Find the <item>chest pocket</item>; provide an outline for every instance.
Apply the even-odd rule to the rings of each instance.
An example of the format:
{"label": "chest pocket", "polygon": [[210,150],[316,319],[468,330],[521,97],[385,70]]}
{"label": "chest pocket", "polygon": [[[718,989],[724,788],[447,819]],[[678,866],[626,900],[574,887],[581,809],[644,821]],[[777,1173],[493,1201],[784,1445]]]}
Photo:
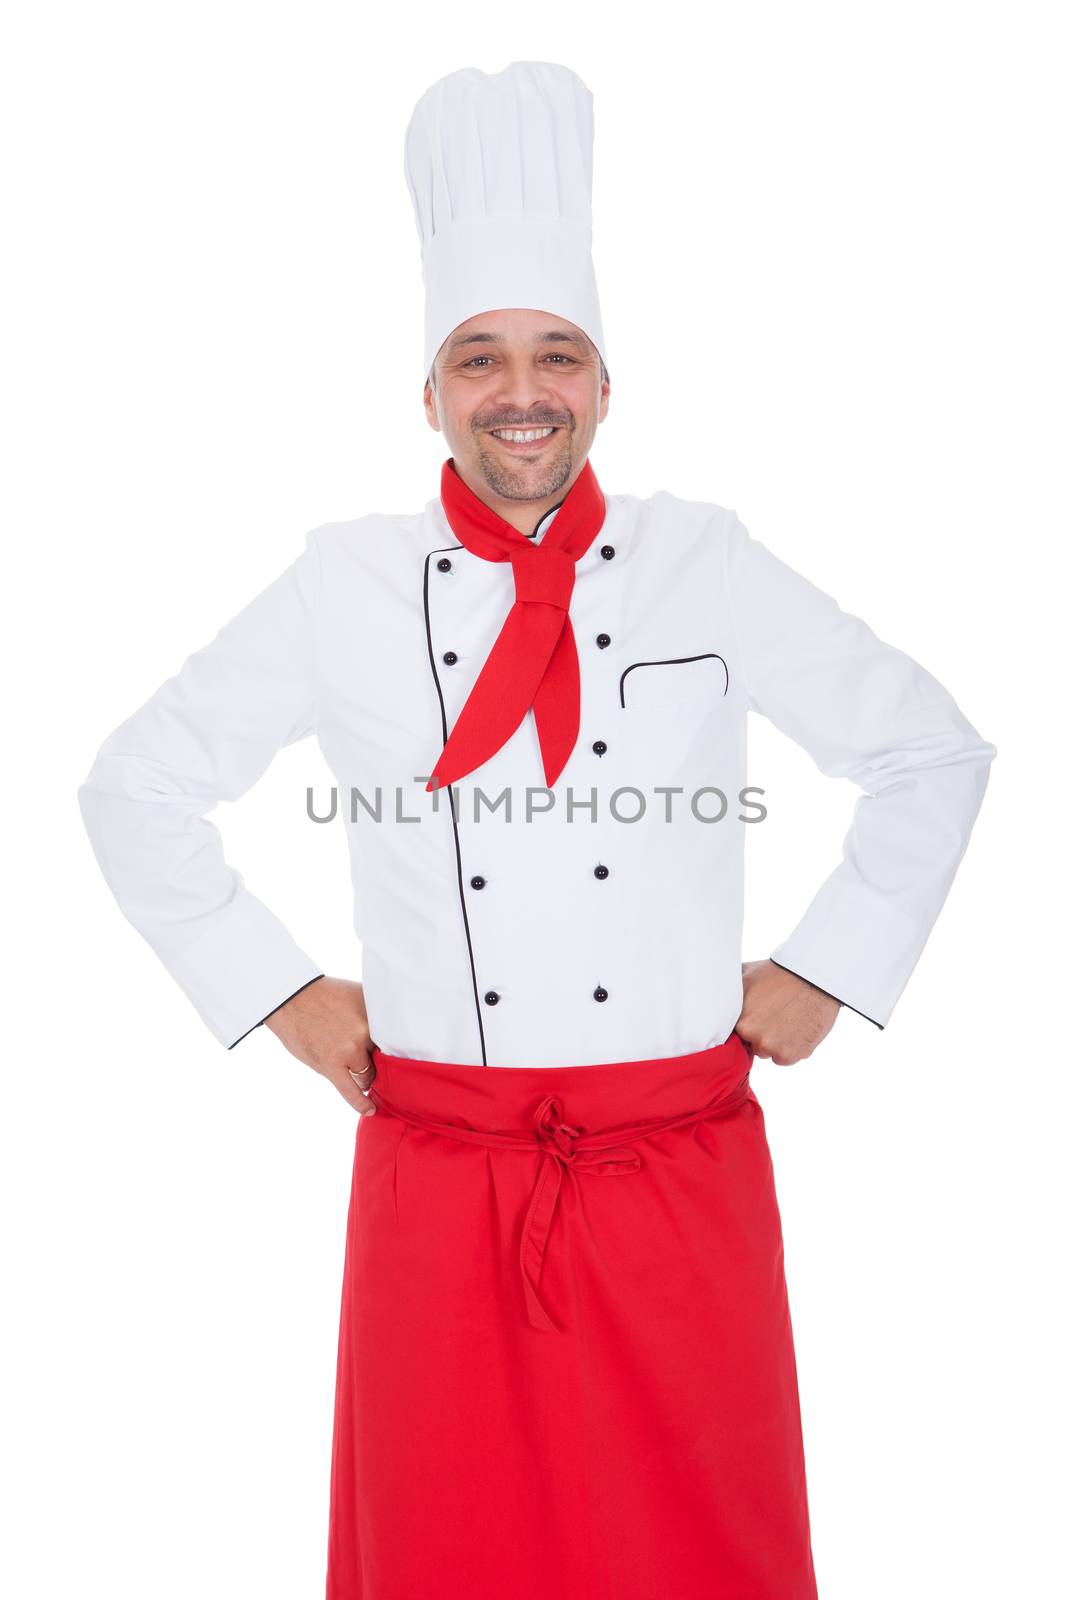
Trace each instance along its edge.
{"label": "chest pocket", "polygon": [[638,661],[628,664],[619,677],[620,718],[625,782],[647,792],[661,785],[699,786],[723,781],[734,742],[731,732],[735,697],[727,697],[730,676],[724,658],[714,651],[691,656]]}
{"label": "chest pocket", "polygon": [[729,682],[728,666],[722,656],[712,651],[692,656],[633,662],[624,669],[619,680],[620,703],[625,714],[649,712],[659,715],[678,714],[696,719],[714,709],[728,692]]}

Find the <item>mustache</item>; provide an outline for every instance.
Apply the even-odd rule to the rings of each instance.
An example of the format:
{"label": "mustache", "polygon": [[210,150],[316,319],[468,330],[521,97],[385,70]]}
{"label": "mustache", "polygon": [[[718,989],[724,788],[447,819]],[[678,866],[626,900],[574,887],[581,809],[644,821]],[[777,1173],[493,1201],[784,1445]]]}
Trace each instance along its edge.
{"label": "mustache", "polygon": [[548,427],[570,428],[571,418],[544,414],[530,418],[502,418],[486,421],[479,421],[473,424],[476,431],[491,431],[497,429],[514,429]]}

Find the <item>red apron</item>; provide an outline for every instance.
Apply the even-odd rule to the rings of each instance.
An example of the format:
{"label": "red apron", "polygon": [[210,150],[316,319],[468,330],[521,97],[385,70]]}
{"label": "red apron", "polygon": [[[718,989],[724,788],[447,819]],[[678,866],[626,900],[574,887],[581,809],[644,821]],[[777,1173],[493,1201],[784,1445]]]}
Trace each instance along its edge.
{"label": "red apron", "polygon": [[751,1049],[734,1033],[720,1046],[670,1059],[547,1068],[488,1068],[374,1055],[376,1115],[358,1121],[342,1293],[329,1520],[326,1600],[815,1600],[799,1403],[777,1199],[761,1108],[750,1086]]}

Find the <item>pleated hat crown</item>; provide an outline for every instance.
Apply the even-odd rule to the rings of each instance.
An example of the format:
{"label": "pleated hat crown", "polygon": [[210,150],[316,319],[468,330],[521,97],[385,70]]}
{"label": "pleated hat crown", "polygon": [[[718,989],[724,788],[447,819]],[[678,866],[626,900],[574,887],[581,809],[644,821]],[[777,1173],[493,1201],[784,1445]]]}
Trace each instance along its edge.
{"label": "pleated hat crown", "polygon": [[424,372],[426,379],[440,347],[457,326],[481,312],[512,307],[538,309],[562,317],[583,329],[607,364],[591,250],[593,94],[570,68],[554,63],[521,60],[492,75],[475,68],[460,69],[435,82],[416,102],[406,133],[404,167],[420,240],[425,294]]}

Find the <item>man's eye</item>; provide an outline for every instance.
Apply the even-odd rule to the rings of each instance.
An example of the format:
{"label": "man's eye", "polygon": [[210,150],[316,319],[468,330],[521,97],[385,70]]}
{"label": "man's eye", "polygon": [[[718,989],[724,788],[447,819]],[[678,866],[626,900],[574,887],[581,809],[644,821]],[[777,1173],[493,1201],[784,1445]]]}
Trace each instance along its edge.
{"label": "man's eye", "polygon": [[[551,352],[548,359],[554,361],[561,361],[569,364],[573,364],[573,358],[561,352]],[[468,367],[473,366],[480,362],[489,361],[493,359],[482,355],[472,358],[464,364]]]}

